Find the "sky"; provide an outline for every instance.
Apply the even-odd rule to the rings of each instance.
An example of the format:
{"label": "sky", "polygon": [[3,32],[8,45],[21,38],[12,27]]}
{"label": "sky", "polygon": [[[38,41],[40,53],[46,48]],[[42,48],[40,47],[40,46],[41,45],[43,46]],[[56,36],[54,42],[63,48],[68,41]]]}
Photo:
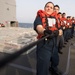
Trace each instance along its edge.
{"label": "sky", "polygon": [[41,9],[43,10],[44,9],[44,5],[49,1],[53,2],[55,4],[56,6],[56,4],[60,6],[60,12],[63,12],[61,13],[65,12],[67,16],[74,16],[75,18],[75,0],[16,0],[16,17],[18,22],[25,23],[33,23],[35,19],[37,11]]}

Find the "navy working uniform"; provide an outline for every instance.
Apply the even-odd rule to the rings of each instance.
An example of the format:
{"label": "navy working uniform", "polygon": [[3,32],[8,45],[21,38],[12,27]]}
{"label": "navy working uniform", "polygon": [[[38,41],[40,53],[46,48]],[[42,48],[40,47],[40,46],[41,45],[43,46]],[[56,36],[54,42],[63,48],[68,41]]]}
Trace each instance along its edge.
{"label": "navy working uniform", "polygon": [[[51,61],[51,66],[55,72],[56,70],[57,72],[57,67],[59,63],[59,58],[58,51],[57,40],[57,36],[55,32],[55,36],[54,36],[51,38],[47,38],[47,40],[43,40],[43,41],[37,44],[37,49],[36,53],[37,59],[37,68],[36,66],[37,70],[37,75],[48,75],[50,63],[50,59]],[[36,29],[37,25],[42,25],[42,23],[43,25],[42,20],[40,16],[37,16],[34,22],[34,30],[38,33]],[[48,20],[46,22],[48,25]],[[50,18],[50,19],[51,20],[53,17]],[[41,39],[43,37],[42,35]],[[47,20],[47,17],[46,18]],[[50,24],[51,24],[51,23],[50,22]],[[45,29],[46,29],[46,28],[45,27]],[[58,33],[57,32],[57,34],[58,34]],[[56,58],[55,59],[55,57],[56,57]]]}

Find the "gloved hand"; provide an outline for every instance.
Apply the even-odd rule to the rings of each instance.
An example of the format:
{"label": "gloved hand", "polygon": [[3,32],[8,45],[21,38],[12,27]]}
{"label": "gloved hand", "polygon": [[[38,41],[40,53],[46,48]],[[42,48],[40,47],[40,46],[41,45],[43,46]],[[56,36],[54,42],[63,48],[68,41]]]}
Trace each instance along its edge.
{"label": "gloved hand", "polygon": [[54,36],[58,36],[59,32],[60,31],[57,30],[53,31]]}
{"label": "gloved hand", "polygon": [[52,31],[50,30],[46,30],[48,29],[44,30],[44,35],[46,36],[52,34]]}

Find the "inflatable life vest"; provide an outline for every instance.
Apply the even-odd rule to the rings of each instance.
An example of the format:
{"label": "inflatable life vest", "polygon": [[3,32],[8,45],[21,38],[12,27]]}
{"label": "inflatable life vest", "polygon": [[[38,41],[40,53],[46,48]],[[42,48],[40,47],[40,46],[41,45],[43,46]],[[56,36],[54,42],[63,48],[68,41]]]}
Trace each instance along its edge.
{"label": "inflatable life vest", "polygon": [[64,16],[62,19],[61,17],[61,25],[64,31],[66,28],[67,20]]}
{"label": "inflatable life vest", "polygon": [[72,25],[72,21],[71,20],[67,20],[66,27],[67,28],[68,28]]}
{"label": "inflatable life vest", "polygon": [[75,19],[70,20],[72,21],[72,24],[75,24]]}
{"label": "inflatable life vest", "polygon": [[61,27],[61,23],[62,21],[59,14],[57,14],[57,17],[58,29],[62,28]]}
{"label": "inflatable life vest", "polygon": [[[44,27],[46,29],[47,28],[52,31],[58,30],[56,25],[56,21],[57,17],[56,18],[56,13],[53,13],[50,15],[45,12],[46,11],[40,10],[37,12],[37,16],[39,16],[41,18],[42,22],[43,29]],[[43,35],[42,34],[38,34],[37,39],[40,39]]]}
{"label": "inflatable life vest", "polygon": [[62,26],[65,26],[67,22],[67,20],[64,16],[61,20],[62,20]]}

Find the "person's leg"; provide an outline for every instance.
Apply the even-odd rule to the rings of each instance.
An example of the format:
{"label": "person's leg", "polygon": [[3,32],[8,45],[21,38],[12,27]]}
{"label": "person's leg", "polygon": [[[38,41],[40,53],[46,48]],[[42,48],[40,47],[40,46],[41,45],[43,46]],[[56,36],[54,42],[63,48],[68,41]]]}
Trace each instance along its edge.
{"label": "person's leg", "polygon": [[67,36],[66,37],[68,41],[71,37],[71,28],[68,28],[67,32]]}
{"label": "person's leg", "polygon": [[66,30],[64,30],[64,43],[66,39]]}
{"label": "person's leg", "polygon": [[55,38],[57,37],[53,38],[54,45],[53,50],[51,62],[51,67],[55,69],[57,69],[57,67],[59,63],[59,58],[58,51],[58,47],[56,43],[57,43],[57,38]]}
{"label": "person's leg", "polygon": [[60,37],[60,40],[58,48],[58,52],[61,54],[64,52],[61,51],[64,45],[64,40],[63,33]]}
{"label": "person's leg", "polygon": [[64,44],[67,44],[66,41],[67,43],[67,39],[68,35],[67,37],[68,33],[68,29],[65,29],[64,34]]}
{"label": "person's leg", "polygon": [[56,44],[57,43],[57,39],[55,37],[54,40],[54,45],[53,52],[51,60],[51,68],[50,66],[51,70],[50,68],[52,75],[62,75],[62,72],[58,70],[59,60],[58,47]]}
{"label": "person's leg", "polygon": [[57,66],[59,65],[59,57],[57,48],[55,46],[54,50],[55,49],[52,56],[51,63],[51,68],[54,68],[52,69],[57,70]]}
{"label": "person's leg", "polygon": [[62,33],[61,38],[61,47],[63,47],[64,43],[64,37]]}
{"label": "person's leg", "polygon": [[59,46],[60,38],[59,34],[57,37],[57,46]]}
{"label": "person's leg", "polygon": [[36,51],[37,57],[37,75],[48,75],[49,70],[49,66],[51,55],[52,50],[51,49],[48,43],[49,42],[42,42],[38,44],[37,47],[37,53]]}
{"label": "person's leg", "polygon": [[72,24],[71,35],[71,37],[73,37],[74,31],[74,24]]}
{"label": "person's leg", "polygon": [[61,45],[62,47],[61,43],[62,45],[61,40],[61,36],[58,36],[57,39],[57,43],[58,49],[58,53],[62,54],[61,49],[62,48]]}

